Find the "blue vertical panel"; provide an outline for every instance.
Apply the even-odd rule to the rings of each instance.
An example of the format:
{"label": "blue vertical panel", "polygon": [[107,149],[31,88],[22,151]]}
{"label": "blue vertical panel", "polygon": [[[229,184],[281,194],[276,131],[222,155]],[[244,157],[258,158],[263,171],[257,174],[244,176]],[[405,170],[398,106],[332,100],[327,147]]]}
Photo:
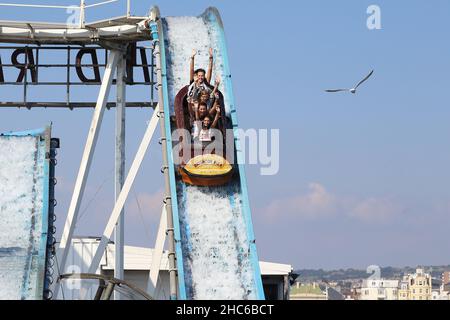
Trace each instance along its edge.
{"label": "blue vertical panel", "polygon": [[50,147],[50,128],[21,132],[8,132],[0,135],[0,207],[0,299],[7,299],[14,300],[43,299],[43,293],[45,284],[48,230],[49,220],[49,163],[48,158]]}
{"label": "blue vertical panel", "polygon": [[[162,86],[166,119],[166,135],[170,136],[171,129],[168,114],[172,115],[175,97],[178,91],[189,83],[189,57],[194,47],[199,53],[195,60],[197,67],[208,64],[207,52],[209,47],[215,49],[215,60],[214,74],[222,77],[221,91],[224,96],[225,112],[230,119],[233,129],[238,163],[235,167],[236,174],[227,186],[205,187],[185,186],[178,176],[176,189],[171,175],[174,219],[177,243],[177,253],[180,287],[184,284],[184,291],[187,299],[264,299],[264,294],[254,236],[245,175],[243,156],[238,135],[236,112],[223,27],[218,11],[212,7],[199,17],[167,17],[162,19],[164,34],[160,39],[165,48],[161,53],[163,78]],[[172,173],[174,168],[172,152],[168,149],[169,166]]]}
{"label": "blue vertical panel", "polygon": [[163,29],[160,21],[157,23],[153,23],[150,25],[152,32],[153,41],[159,41],[160,47],[159,45],[160,52],[162,80],[161,87],[163,97],[165,129],[166,142],[167,146],[167,155],[170,184],[172,211],[174,230],[176,261],[177,272],[178,276],[178,298],[182,300],[186,300],[186,291],[184,279],[183,258],[181,244],[181,236],[178,211],[177,194],[175,180],[174,161],[172,151],[172,136],[170,120],[169,100],[168,95],[167,75],[166,54],[165,50]]}

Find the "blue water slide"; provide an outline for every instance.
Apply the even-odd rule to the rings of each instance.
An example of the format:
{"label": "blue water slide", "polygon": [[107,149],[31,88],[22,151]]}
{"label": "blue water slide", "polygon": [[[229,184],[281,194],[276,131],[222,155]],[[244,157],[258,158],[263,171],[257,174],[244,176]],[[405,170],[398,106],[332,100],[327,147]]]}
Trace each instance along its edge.
{"label": "blue water slide", "polygon": [[[209,8],[199,17],[169,17],[161,19],[158,37],[161,44],[161,69],[163,75],[162,84],[164,103],[164,114],[173,116],[175,95],[182,86],[188,84],[186,67],[189,62],[186,57],[190,55],[191,48],[195,45],[205,52],[208,47],[214,48],[216,55],[214,72],[220,74],[222,79],[220,90],[223,94],[226,114],[234,135],[235,159],[235,174],[231,182],[226,185],[215,187],[202,187],[187,185],[177,176],[172,149],[167,149],[170,175],[178,276],[178,299],[264,299],[264,294],[249,202],[247,184],[244,165],[244,158],[238,133],[238,124],[232,86],[232,82],[223,24],[218,9]],[[172,145],[171,134],[174,128],[169,116],[165,116],[165,121],[168,146]]]}
{"label": "blue water slide", "polygon": [[52,264],[53,226],[54,186],[53,182],[54,172],[54,163],[51,158],[55,154],[50,135],[51,127],[41,129],[16,132],[1,133],[0,137],[3,153],[0,159],[0,165],[4,171],[2,172],[1,191],[4,197],[0,201],[2,208],[0,223],[0,230],[2,234],[0,241],[0,299],[50,299],[49,285]]}

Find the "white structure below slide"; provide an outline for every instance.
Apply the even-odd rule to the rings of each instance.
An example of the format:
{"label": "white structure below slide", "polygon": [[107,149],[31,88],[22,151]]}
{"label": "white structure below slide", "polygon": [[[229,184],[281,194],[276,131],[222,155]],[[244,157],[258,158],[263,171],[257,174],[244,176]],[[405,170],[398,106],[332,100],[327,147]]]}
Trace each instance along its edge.
{"label": "white structure below slide", "polygon": [[[125,250],[124,280],[135,285],[146,291],[149,275],[149,268],[152,264],[153,249],[140,247],[129,246],[125,246]],[[100,241],[100,238],[90,237],[84,238],[74,238],[68,256],[67,265],[74,273],[87,272],[92,259]],[[287,291],[285,287],[288,283],[287,279],[292,271],[292,265],[264,262],[259,262],[263,279],[263,284],[275,292],[273,296],[280,300],[288,298],[282,294]],[[154,299],[159,300],[167,300],[170,298],[169,285],[169,266],[167,252],[164,252],[161,260],[159,276],[157,286],[155,292]],[[115,263],[114,259],[115,255],[115,246],[111,241],[107,247],[101,261],[100,267],[98,268],[97,273],[113,276]],[[76,284],[65,281],[61,287],[59,292],[58,299],[74,300],[79,299],[79,291]],[[88,288],[86,299],[94,299],[96,287],[94,285]]]}

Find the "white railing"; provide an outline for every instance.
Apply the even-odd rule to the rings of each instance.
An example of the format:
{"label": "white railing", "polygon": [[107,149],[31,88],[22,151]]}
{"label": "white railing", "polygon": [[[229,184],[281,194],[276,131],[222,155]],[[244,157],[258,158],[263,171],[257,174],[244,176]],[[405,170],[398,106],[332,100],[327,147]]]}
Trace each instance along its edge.
{"label": "white railing", "polygon": [[[50,5],[28,4],[24,4],[4,3],[0,3],[0,6],[15,7],[41,8],[58,9],[72,9],[80,11],[79,18],[79,27],[84,29],[85,23],[85,10],[90,8],[99,6],[111,3],[117,2],[120,0],[108,0],[92,4],[86,5],[85,0],[80,0],[80,6],[74,5]],[[131,16],[131,0],[127,0],[127,17]]]}
{"label": "white railing", "polygon": [[25,7],[44,8],[49,8],[66,9],[75,7],[77,7],[72,5],[70,6],[52,5],[46,5],[28,4],[20,4],[4,3],[0,3],[0,6],[19,7]]}

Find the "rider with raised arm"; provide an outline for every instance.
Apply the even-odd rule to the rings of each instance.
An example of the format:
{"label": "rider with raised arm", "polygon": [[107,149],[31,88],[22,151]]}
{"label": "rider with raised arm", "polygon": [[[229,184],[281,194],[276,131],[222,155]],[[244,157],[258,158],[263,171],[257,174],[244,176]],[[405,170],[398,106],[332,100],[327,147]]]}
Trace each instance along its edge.
{"label": "rider with raised arm", "polygon": [[[195,57],[197,54],[197,50],[193,48],[190,61],[190,84],[195,81]],[[205,77],[208,84],[210,84],[212,78],[213,60],[213,50],[211,47],[209,50],[209,61],[208,70],[207,74],[204,74]]]}
{"label": "rider with raised arm", "polygon": [[199,97],[199,102],[202,103],[200,102],[206,103],[208,109],[210,112],[213,106],[214,106],[215,102],[219,100],[220,97],[218,93],[218,87],[220,83],[220,77],[216,77],[215,86],[212,92],[211,93],[205,90],[201,91]]}
{"label": "rider with raised arm", "polygon": [[191,103],[198,99],[200,92],[205,90],[211,92],[212,90],[210,84],[211,79],[212,75],[213,63],[213,50],[214,49],[210,48],[209,53],[209,61],[208,72],[200,68],[195,70],[195,58],[197,51],[193,49],[190,61],[190,84],[188,92],[188,97]]}
{"label": "rider with raised arm", "polygon": [[199,108],[206,107],[202,102],[197,109],[196,107],[196,120],[194,124],[193,140],[197,139],[202,142],[207,142],[212,141],[213,134],[211,129],[217,128],[218,122],[220,118],[220,106],[215,105],[215,114],[213,122],[211,124],[211,115],[205,115],[201,120]]}

